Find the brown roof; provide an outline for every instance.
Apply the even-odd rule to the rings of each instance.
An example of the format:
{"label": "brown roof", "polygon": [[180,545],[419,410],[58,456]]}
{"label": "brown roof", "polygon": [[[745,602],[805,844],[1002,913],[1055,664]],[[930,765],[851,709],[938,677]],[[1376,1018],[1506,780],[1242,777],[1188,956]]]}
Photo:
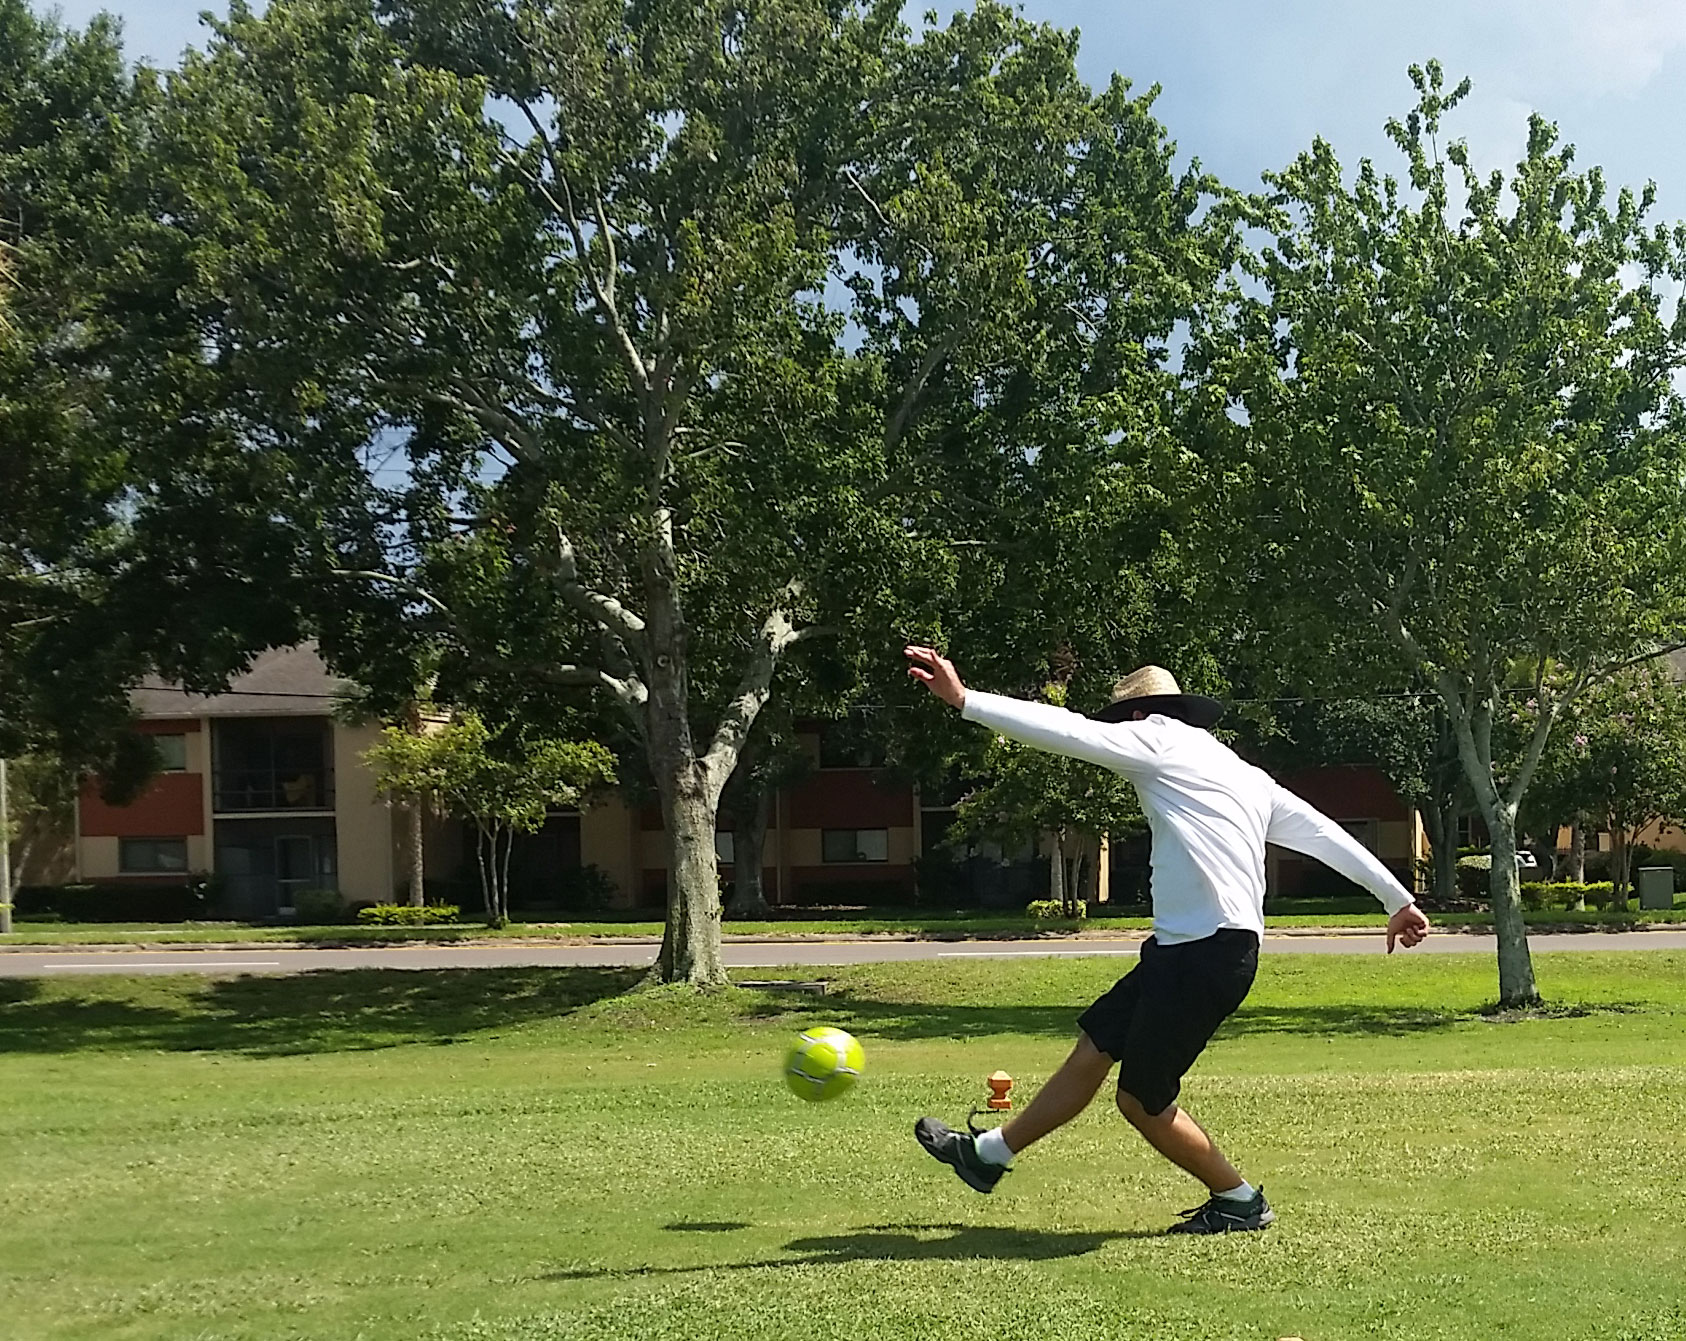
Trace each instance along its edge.
{"label": "brown roof", "polygon": [[148,719],[200,717],[306,715],[327,715],[350,682],[332,675],[311,641],[293,647],[268,649],[258,654],[247,671],[233,678],[227,692],[209,696],[187,693],[178,684],[148,676],[131,694],[131,702],[138,716]]}

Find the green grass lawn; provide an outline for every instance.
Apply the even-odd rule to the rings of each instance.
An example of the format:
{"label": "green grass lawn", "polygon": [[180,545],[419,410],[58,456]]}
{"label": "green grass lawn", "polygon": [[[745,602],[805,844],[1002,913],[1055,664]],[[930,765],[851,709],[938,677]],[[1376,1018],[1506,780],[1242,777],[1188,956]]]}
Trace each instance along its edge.
{"label": "green grass lawn", "polygon": [[[657,920],[622,920],[513,923],[500,933],[474,922],[438,927],[343,926],[261,926],[231,922],[163,924],[16,922],[14,932],[0,936],[0,946],[131,943],[148,945],[295,942],[331,944],[462,941],[495,937],[583,938],[660,936],[664,926]],[[723,925],[726,936],[823,936],[873,934],[962,939],[1117,932],[1146,931],[1152,923],[1147,916],[1089,918],[1079,923],[1038,921],[1019,914],[886,912],[879,914],[732,922]],[[1388,921],[1371,900],[1283,900],[1266,919],[1267,928],[1340,927],[1382,927]],[[1686,923],[1686,895],[1681,895],[1672,911],[1625,912],[1541,910],[1524,913],[1528,924],[1541,928],[1622,927],[1645,923]],[[1435,914],[1435,922],[1446,927],[1490,927],[1490,913]]]}
{"label": "green grass lawn", "polygon": [[[631,993],[623,970],[354,971],[287,977],[0,980],[0,1335],[35,1341],[73,1338],[539,1341],[810,1337],[1196,1341],[1381,1338],[1655,1341],[1686,1337],[1678,1174],[1686,1149],[1686,954],[1541,954],[1539,980],[1559,1013],[1515,1022],[1483,1018],[1494,975],[1487,957],[1267,957],[1256,992],[1192,1075],[1184,1097],[1280,1210],[1270,1232],[1210,1241],[1157,1234],[1198,1191],[1151,1156],[1106,1103],[1028,1154],[993,1197],[976,1196],[916,1149],[909,1126],[924,1111],[960,1119],[998,1066],[1019,1077],[1022,1100],[1065,1054],[1075,1012],[1119,971],[1108,961],[951,961],[829,970],[832,992]],[[842,1024],[865,1042],[869,1071],[857,1091],[830,1105],[805,1105],[784,1091],[777,1063],[793,1031],[813,1021]]]}

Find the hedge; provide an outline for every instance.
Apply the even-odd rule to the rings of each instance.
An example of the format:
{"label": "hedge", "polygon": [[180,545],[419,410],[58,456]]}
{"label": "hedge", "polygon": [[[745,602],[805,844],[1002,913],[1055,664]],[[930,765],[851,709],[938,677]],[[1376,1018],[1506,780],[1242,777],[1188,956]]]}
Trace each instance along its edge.
{"label": "hedge", "polygon": [[23,887],[15,892],[15,912],[21,917],[54,913],[66,922],[141,922],[164,923],[207,919],[211,914],[211,885],[205,881],[172,883],[136,881]]}

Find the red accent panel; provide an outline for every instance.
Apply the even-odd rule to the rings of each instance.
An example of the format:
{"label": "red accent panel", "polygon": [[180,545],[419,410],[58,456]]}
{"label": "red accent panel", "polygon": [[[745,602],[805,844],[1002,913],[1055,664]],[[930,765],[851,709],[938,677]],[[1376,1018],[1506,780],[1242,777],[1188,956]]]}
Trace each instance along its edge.
{"label": "red accent panel", "polygon": [[904,886],[910,893],[914,885],[914,872],[912,866],[886,864],[868,866],[841,863],[832,865],[810,866],[794,866],[790,869],[791,889],[796,892],[809,885],[839,886],[849,884],[872,885],[894,884]]}
{"label": "red accent panel", "polygon": [[823,770],[792,786],[788,795],[787,828],[872,828],[905,827],[913,825],[913,790],[908,784],[892,780],[878,770],[862,769]]}
{"label": "red accent panel", "polygon": [[181,837],[204,834],[204,780],[201,774],[178,772],[158,775],[138,799],[128,806],[113,807],[101,800],[97,785],[90,782],[84,786],[80,800],[80,833],[86,837]]}
{"label": "red accent panel", "polygon": [[1373,819],[1389,821],[1409,820],[1411,813],[1379,770],[1365,766],[1310,769],[1283,776],[1282,785],[1333,819]]}
{"label": "red accent panel", "polygon": [[[1284,855],[1278,862],[1276,888],[1272,891],[1274,895],[1282,897],[1299,897],[1315,879],[1320,892],[1327,892],[1327,884],[1337,878],[1318,862],[1301,857]],[[1413,888],[1413,875],[1407,863],[1396,860],[1381,861],[1407,889]],[[1364,892],[1361,887],[1353,885],[1349,893],[1360,897]],[[1383,911],[1379,902],[1375,910]]]}

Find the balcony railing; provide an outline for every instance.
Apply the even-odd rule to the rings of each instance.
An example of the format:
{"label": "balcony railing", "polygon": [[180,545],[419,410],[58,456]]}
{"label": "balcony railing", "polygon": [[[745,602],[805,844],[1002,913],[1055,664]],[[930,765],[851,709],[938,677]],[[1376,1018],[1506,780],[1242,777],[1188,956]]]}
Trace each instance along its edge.
{"label": "balcony railing", "polygon": [[272,769],[218,769],[213,776],[214,810],[218,813],[333,810],[334,805],[334,778],[332,769],[304,770]]}

